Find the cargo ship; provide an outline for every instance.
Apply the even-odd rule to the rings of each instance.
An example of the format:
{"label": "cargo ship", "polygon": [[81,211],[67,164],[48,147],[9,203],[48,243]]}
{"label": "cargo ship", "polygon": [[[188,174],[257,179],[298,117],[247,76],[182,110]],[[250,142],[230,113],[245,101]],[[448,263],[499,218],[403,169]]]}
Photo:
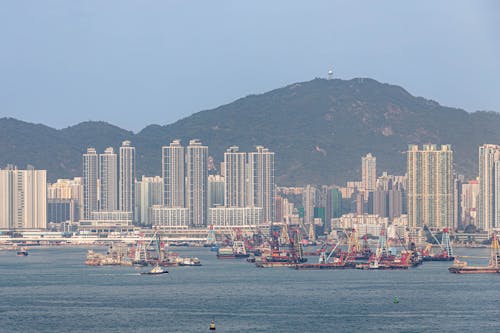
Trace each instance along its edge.
{"label": "cargo ship", "polygon": [[248,253],[247,252],[243,241],[234,241],[232,247],[226,247],[218,248],[217,254],[217,258],[220,259],[235,259],[248,258],[250,254]]}
{"label": "cargo ship", "polygon": [[495,233],[492,240],[491,247],[490,260],[488,266],[468,266],[468,263],[464,261],[460,261],[457,259],[455,259],[453,265],[450,267],[448,269],[450,273],[461,274],[472,274],[495,273],[500,273],[499,260],[500,253],[499,248],[498,239]]}

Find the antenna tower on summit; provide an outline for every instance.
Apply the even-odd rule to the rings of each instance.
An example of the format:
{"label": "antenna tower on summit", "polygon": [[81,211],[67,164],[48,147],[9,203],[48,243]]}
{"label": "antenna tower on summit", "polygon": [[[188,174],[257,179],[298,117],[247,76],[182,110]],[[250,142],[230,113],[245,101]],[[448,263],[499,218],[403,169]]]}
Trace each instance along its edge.
{"label": "antenna tower on summit", "polygon": [[327,79],[329,80],[333,79],[333,72],[334,71],[330,70],[329,69]]}

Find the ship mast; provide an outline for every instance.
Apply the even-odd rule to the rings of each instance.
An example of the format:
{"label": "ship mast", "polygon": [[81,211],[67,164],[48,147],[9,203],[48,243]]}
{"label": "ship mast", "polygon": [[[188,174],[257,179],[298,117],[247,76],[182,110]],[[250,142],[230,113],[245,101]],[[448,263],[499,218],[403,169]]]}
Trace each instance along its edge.
{"label": "ship mast", "polygon": [[492,267],[498,268],[498,257],[500,253],[499,252],[499,246],[497,236],[496,234],[493,234],[493,237],[491,245],[491,255],[490,262]]}

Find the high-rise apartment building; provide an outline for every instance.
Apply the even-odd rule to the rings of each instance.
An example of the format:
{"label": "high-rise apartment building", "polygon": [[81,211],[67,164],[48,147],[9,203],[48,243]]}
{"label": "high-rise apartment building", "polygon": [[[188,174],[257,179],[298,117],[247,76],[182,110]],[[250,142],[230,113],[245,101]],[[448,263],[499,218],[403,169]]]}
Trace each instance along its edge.
{"label": "high-rise apartment building", "polygon": [[167,207],[185,207],[185,184],[184,147],[181,145],[180,140],[173,140],[169,146],[162,146],[162,176],[164,183],[164,205]]}
{"label": "high-rise apartment building", "polygon": [[373,198],[373,201],[372,214],[377,215],[381,217],[388,217],[389,200],[388,195],[388,191],[382,190],[377,190],[372,193]]}
{"label": "high-rise apartment building", "polygon": [[462,195],[461,193],[464,180],[464,175],[454,175],[454,179],[453,206],[453,212],[454,210],[452,228],[457,229],[463,229],[462,221],[462,217],[463,213],[461,207],[461,201]]}
{"label": "high-rise apartment building", "polygon": [[462,184],[462,189],[461,193],[462,197],[461,199],[462,213],[463,211],[461,224],[464,228],[468,225],[473,225],[479,228],[477,218],[478,214],[479,190],[479,182],[476,180],[472,180],[467,183]]}
{"label": "high-rise apartment building", "polygon": [[90,219],[91,213],[98,210],[98,156],[94,148],[88,148],[86,153],[83,156],[83,219]]}
{"label": "high-rise apartment building", "polygon": [[134,212],[135,206],[135,198],[136,164],[136,154],[135,147],[131,146],[131,141],[123,141],[119,151],[120,158],[119,165],[119,210],[123,212]]}
{"label": "high-rise apartment building", "polygon": [[225,197],[224,201],[226,207],[245,207],[247,203],[246,182],[246,154],[239,151],[239,147],[235,146],[231,146],[224,154],[224,158],[225,172],[224,176],[225,180]]}
{"label": "high-rise apartment building", "polygon": [[112,147],[108,147],[104,152],[105,153],[99,155],[99,174],[100,184],[99,207],[99,211],[116,211],[118,208],[118,172],[117,157]]}
{"label": "high-rise apartment building", "polygon": [[262,146],[256,146],[256,152],[248,152],[248,161],[250,174],[248,178],[250,189],[249,193],[252,206],[261,207],[263,208],[263,221],[267,223],[273,221],[274,215],[275,186],[274,179],[274,158],[275,154]]}
{"label": "high-rise apartment building", "polygon": [[327,192],[326,204],[325,206],[326,216],[326,220],[327,224],[330,224],[332,218],[339,218],[342,214],[342,196],[340,190],[337,188],[330,188]]}
{"label": "high-rise apartment building", "polygon": [[47,225],[47,195],[46,170],[20,170],[9,168],[10,169],[0,170],[0,229],[45,229]]}
{"label": "high-rise apartment building", "polygon": [[203,146],[199,140],[190,140],[189,144],[186,148],[186,207],[189,211],[189,220],[192,226],[198,227],[207,225],[208,215],[207,199],[208,181],[208,146]]}
{"label": "high-rise apartment building", "polygon": [[392,220],[395,218],[400,217],[403,213],[404,196],[404,192],[402,190],[398,189],[388,190],[388,217]]}
{"label": "high-rise apartment building", "polygon": [[275,213],[273,221],[278,222],[283,222],[284,218],[284,202],[285,198],[284,198],[279,195],[278,194],[275,198],[275,209],[274,211]]}
{"label": "high-rise apartment building", "polygon": [[217,175],[208,175],[208,190],[207,195],[208,207],[211,208],[218,206],[224,206],[224,193],[225,181],[223,176]]}
{"label": "high-rise apartment building", "polygon": [[377,179],[376,172],[376,157],[369,153],[364,157],[362,157],[362,187],[365,192],[374,191],[376,188]]}
{"label": "high-rise apartment building", "polygon": [[304,211],[304,218],[303,220],[305,224],[308,224],[313,223],[314,217],[314,208],[316,204],[316,197],[317,191],[316,187],[315,187],[311,185],[306,185],[303,190],[302,197],[302,203]]}
{"label": "high-rise apartment building", "polygon": [[76,221],[81,220],[81,207],[83,207],[83,194],[82,177],[76,177],[73,179],[59,179],[54,183],[48,184],[47,193],[47,222]]}
{"label": "high-rise apartment building", "polygon": [[142,176],[141,181],[136,181],[136,202],[135,215],[134,219],[144,225],[152,225],[150,209],[154,206],[161,205],[163,204],[163,182],[162,178],[158,176],[150,177]]}
{"label": "high-rise apartment building", "polygon": [[479,228],[483,230],[490,231],[495,227],[500,226],[497,222],[496,205],[497,199],[499,192],[500,186],[496,186],[496,183],[500,184],[498,181],[496,164],[500,159],[500,145],[486,144],[479,147],[479,205],[477,215]]}
{"label": "high-rise apartment building", "polygon": [[440,150],[436,145],[428,144],[421,149],[416,145],[410,145],[407,154],[408,196],[408,210],[409,226],[413,228],[426,226],[436,229],[441,229],[447,227],[451,227],[453,222],[453,153],[450,145],[442,145]]}

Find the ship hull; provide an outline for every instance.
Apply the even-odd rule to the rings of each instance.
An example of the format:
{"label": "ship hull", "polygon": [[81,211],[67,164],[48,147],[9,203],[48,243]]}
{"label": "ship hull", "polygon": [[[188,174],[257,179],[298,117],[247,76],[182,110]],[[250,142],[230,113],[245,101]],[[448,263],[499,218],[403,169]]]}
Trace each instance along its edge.
{"label": "ship hull", "polygon": [[346,265],[330,264],[297,264],[293,267],[298,270],[321,270],[342,269],[350,269],[354,267]]}
{"label": "ship hull", "polygon": [[218,257],[216,258],[221,259],[239,259],[248,258],[249,256],[249,254],[236,254],[220,255],[220,254],[216,256]]}
{"label": "ship hull", "polygon": [[365,265],[361,265],[356,267],[357,269],[370,270],[404,270],[409,268],[408,266],[404,265],[403,266],[397,265],[393,265],[387,266],[383,265],[375,266]]}
{"label": "ship hull", "polygon": [[490,273],[488,274],[495,273],[500,273],[500,268],[490,267],[449,267],[449,269],[448,269],[450,273],[459,274],[483,274]]}
{"label": "ship hull", "polygon": [[258,262],[257,264],[256,262],[256,267],[262,268],[281,267],[293,267],[297,264],[296,263],[276,262]]}
{"label": "ship hull", "polygon": [[424,258],[423,256],[423,261],[454,261],[455,257],[439,257],[425,256]]}
{"label": "ship hull", "polygon": [[202,264],[200,263],[183,263],[181,262],[177,265],[182,266],[202,266]]}
{"label": "ship hull", "polygon": [[168,274],[168,271],[163,271],[165,272],[142,272],[139,274],[144,275],[157,275]]}

